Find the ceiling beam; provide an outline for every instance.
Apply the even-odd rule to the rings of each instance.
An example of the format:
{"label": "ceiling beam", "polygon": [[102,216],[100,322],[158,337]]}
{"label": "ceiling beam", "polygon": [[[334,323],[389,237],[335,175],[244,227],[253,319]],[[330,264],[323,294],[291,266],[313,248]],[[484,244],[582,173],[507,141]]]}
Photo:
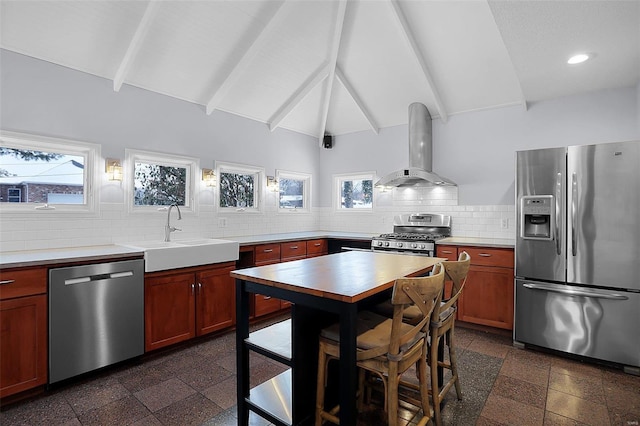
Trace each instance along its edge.
{"label": "ceiling beam", "polygon": [[218,88],[216,88],[209,101],[206,106],[206,113],[209,115],[218,108],[219,104],[231,88],[257,55],[266,49],[265,45],[267,37],[276,29],[282,27],[288,10],[292,7],[295,2],[285,0],[277,8],[269,21],[247,49],[239,60],[232,68]]}
{"label": "ceiling beam", "polygon": [[143,16],[139,23],[135,33],[113,79],[114,92],[119,92],[122,85],[141,46],[143,40],[146,35],[158,9],[159,2],[155,0],[150,0]]}
{"label": "ceiling beam", "polygon": [[370,113],[361,99],[351,84],[346,78],[340,68],[341,67],[336,66],[336,78],[343,86],[354,101],[358,107],[369,124],[369,125],[375,134],[379,134],[379,128]]}
{"label": "ceiling beam", "polygon": [[282,122],[301,101],[320,83],[329,76],[329,63],[324,63],[315,73],[311,75],[309,79],[300,87],[294,93],[279,109],[269,122],[270,130],[273,131],[280,126]]}
{"label": "ceiling beam", "polygon": [[346,0],[341,0],[338,4],[338,8],[333,35],[329,61],[329,73],[326,90],[324,94],[323,103],[321,113],[321,118],[318,135],[320,145],[322,145],[325,132],[329,108],[335,75],[337,59],[339,51],[347,2]]}
{"label": "ceiling beam", "polygon": [[411,31],[405,16],[396,0],[389,0],[397,20],[402,30],[405,39],[412,51],[415,58],[420,66],[428,87],[431,91],[434,97],[434,101],[440,117],[445,123],[448,119],[448,115],[442,102],[441,98],[426,62]]}

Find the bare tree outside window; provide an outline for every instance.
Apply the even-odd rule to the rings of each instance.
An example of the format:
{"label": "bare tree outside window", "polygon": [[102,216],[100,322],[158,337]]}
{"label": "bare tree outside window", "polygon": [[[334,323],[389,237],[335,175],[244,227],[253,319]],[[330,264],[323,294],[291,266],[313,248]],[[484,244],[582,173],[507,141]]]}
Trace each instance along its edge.
{"label": "bare tree outside window", "polygon": [[346,209],[351,209],[364,208],[371,209],[373,200],[373,181],[370,179],[355,179],[351,180],[341,180],[341,208]]}
{"label": "bare tree outside window", "polygon": [[220,207],[252,208],[255,207],[255,175],[251,174],[245,174],[224,172],[220,174]]}
{"label": "bare tree outside window", "polygon": [[134,172],[134,204],[143,206],[164,205],[169,205],[174,203],[184,207],[186,200],[187,174],[187,167],[164,166],[156,164],[136,162]]}
{"label": "bare tree outside window", "polygon": [[278,182],[279,190],[279,208],[288,209],[304,208],[304,180],[285,178],[281,178]]}

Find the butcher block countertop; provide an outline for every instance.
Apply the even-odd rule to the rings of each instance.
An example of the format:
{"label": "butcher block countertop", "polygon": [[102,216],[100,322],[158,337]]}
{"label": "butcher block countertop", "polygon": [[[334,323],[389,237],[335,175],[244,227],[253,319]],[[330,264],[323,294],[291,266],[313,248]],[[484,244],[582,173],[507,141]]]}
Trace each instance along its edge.
{"label": "butcher block countertop", "polygon": [[411,256],[365,251],[350,251],[312,258],[238,270],[231,272],[232,277],[261,284],[335,300],[353,303],[393,286],[395,279],[423,275],[437,263],[445,259],[421,256]]}

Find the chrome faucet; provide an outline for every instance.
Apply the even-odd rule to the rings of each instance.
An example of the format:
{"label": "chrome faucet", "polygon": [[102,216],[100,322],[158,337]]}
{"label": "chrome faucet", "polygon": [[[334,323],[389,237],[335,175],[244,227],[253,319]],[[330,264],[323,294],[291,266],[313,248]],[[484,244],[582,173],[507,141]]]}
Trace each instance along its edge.
{"label": "chrome faucet", "polygon": [[165,237],[164,241],[169,242],[170,240],[171,232],[177,231],[181,231],[181,229],[174,227],[170,225],[170,218],[171,208],[176,207],[178,214],[178,220],[182,220],[181,213],[181,212],[177,203],[172,203],[168,208],[167,217],[167,221],[165,227]]}

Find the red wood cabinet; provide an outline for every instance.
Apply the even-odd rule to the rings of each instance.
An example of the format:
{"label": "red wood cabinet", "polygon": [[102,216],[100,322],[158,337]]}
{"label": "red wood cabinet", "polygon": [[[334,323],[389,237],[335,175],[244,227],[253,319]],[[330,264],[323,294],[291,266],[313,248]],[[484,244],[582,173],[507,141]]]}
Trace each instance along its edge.
{"label": "red wood cabinet", "polygon": [[233,279],[230,276],[230,272],[235,269],[232,265],[225,267],[219,267],[196,273],[197,290],[196,307],[197,312],[196,319],[196,335],[202,335],[230,327],[235,324],[235,287]]}
{"label": "red wood cabinet", "polygon": [[31,268],[29,269],[10,269],[0,271],[0,342],[0,399],[5,397],[43,385],[47,382],[47,359],[48,355],[47,340],[47,268]]}
{"label": "red wood cabinet", "polygon": [[463,293],[459,300],[458,307],[457,319],[462,321],[506,329],[513,330],[514,289],[514,258],[513,249],[507,248],[458,246],[437,245],[437,256],[446,258],[450,260],[456,260],[459,252],[466,251],[471,257],[471,265]]}
{"label": "red wood cabinet", "polygon": [[[253,253],[254,265],[247,261],[251,256],[244,256],[245,262],[239,262],[240,267],[260,266],[283,262],[296,260],[328,254],[328,239],[314,239],[312,240],[300,240],[278,243],[260,244],[254,246]],[[258,317],[270,314],[286,308],[290,306],[290,302],[267,296],[255,294],[253,305],[253,317]]]}
{"label": "red wood cabinet", "polygon": [[232,326],[235,321],[235,284],[229,273],[236,267],[233,262],[202,267],[188,268],[175,271],[149,273],[145,275],[145,351],[150,351]]}

